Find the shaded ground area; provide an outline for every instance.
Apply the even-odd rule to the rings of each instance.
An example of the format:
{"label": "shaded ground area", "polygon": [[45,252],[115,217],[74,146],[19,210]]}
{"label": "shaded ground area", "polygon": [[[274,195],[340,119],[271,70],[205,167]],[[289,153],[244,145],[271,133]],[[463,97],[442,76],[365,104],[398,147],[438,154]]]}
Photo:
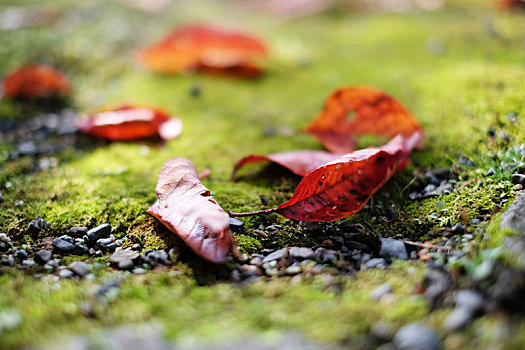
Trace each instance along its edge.
{"label": "shaded ground area", "polygon": [[[67,342],[70,335],[101,332],[123,325],[159,324],[152,337],[166,336],[158,345],[190,344],[242,344],[255,333],[263,338],[284,331],[283,343],[269,341],[269,347],[286,346],[287,339],[314,346],[372,348],[384,344],[399,346],[420,328],[398,329],[413,322],[423,322],[430,334],[427,340],[451,349],[500,347],[519,348],[525,340],[521,318],[508,314],[525,289],[519,282],[522,278],[523,237],[512,232],[524,230],[518,214],[501,220],[499,215],[523,189],[525,138],[523,87],[525,54],[523,47],[524,13],[496,13],[489,3],[453,0],[437,11],[394,14],[369,11],[340,1],[323,13],[287,20],[220,2],[174,2],[160,12],[145,12],[124,2],[86,1],[79,5],[57,0],[39,6],[30,1],[2,3],[11,12],[49,14],[42,20],[16,27],[0,17],[0,72],[4,74],[26,62],[45,62],[62,70],[72,79],[74,91],[69,101],[47,104],[0,100],[0,233],[1,272],[0,277],[0,347],[11,348]],[[300,131],[317,114],[324,100],[336,87],[367,84],[388,92],[406,106],[425,127],[425,147],[411,155],[411,164],[388,183],[361,212],[339,223],[301,224],[275,215],[250,217],[233,232],[245,256],[216,267],[195,257],[182,243],[144,211],[154,202],[157,174],[165,160],[176,156],[189,158],[199,171],[209,167],[212,175],[202,181],[224,208],[239,212],[275,206],[290,198],[299,179],[276,167],[244,169],[236,181],[229,179],[234,162],[243,156],[297,149],[321,149],[317,142]],[[251,81],[204,75],[165,76],[144,72],[135,61],[136,49],[155,41],[176,25],[188,22],[224,23],[250,31],[266,40],[271,53],[264,78]],[[75,133],[72,121],[77,115],[128,102],[161,107],[183,119],[184,133],[171,142],[108,143]],[[53,250],[52,257],[36,255],[41,250]],[[378,141],[362,138],[361,147]],[[129,254],[119,258],[115,251]]]}

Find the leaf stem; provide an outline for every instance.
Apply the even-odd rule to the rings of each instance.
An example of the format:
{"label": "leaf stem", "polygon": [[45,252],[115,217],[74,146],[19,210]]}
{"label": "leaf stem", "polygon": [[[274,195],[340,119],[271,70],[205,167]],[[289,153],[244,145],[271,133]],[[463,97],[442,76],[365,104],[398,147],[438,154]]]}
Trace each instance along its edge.
{"label": "leaf stem", "polygon": [[228,210],[228,214],[232,217],[239,217],[257,215],[270,213],[276,211],[277,208],[269,208],[271,209],[267,209],[251,212],[241,213],[237,213],[233,212],[230,210]]}

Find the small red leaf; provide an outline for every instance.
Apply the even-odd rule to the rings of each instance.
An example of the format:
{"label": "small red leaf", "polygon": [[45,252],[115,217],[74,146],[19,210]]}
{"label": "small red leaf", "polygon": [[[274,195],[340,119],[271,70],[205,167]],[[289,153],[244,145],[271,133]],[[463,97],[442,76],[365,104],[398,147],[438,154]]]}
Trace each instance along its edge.
{"label": "small red leaf", "polygon": [[276,163],[288,169],[299,176],[304,176],[316,168],[343,155],[343,154],[332,153],[324,151],[301,150],[303,151],[294,151],[271,154],[266,156],[258,155],[250,155],[243,158],[235,164],[232,176],[233,177],[238,170],[245,165],[260,162],[268,161]]}
{"label": "small red leaf", "polygon": [[10,98],[24,97],[27,98],[36,98],[47,97],[58,94],[64,94],[70,92],[70,84],[68,80],[63,74],[52,68],[44,65],[28,65],[22,67],[15,71],[7,75],[3,82],[3,96]]}
{"label": "small red leaf", "polygon": [[199,255],[212,262],[223,262],[234,244],[232,234],[229,227],[229,216],[218,204],[209,191],[200,181],[193,165],[189,160],[182,158],[172,158],[164,163],[164,168],[160,171],[156,190],[158,201],[146,211],[154,216],[186,242],[188,246]]}
{"label": "small red leaf", "polygon": [[178,118],[172,118],[166,113],[158,109],[146,107],[126,106],[103,111],[93,115],[79,122],[79,129],[86,134],[111,140],[131,140],[144,138],[158,136],[165,140],[170,140],[180,135],[182,128],[182,121]]}
{"label": "small red leaf", "polygon": [[262,69],[255,64],[257,60],[266,55],[266,49],[263,43],[258,39],[245,34],[228,30],[221,28],[203,25],[188,25],[178,28],[158,43],[141,51],[139,57],[143,65],[153,71],[168,73],[177,73],[197,70],[248,77],[255,77],[262,74]]}
{"label": "small red leaf", "polygon": [[416,122],[412,115],[397,101],[388,95],[376,89],[365,87],[348,87],[336,91],[328,98],[320,115],[306,127],[306,132],[310,133],[317,137],[326,148],[333,152],[348,152],[353,150],[355,142],[351,136],[355,135],[373,134],[391,138],[398,134],[408,136],[421,129],[420,125]]}

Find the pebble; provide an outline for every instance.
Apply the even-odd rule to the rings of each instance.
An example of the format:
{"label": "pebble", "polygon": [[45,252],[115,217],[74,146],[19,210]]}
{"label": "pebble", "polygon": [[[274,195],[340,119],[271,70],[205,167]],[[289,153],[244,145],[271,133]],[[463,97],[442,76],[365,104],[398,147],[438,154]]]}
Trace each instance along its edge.
{"label": "pebble", "polygon": [[29,255],[27,251],[24,249],[23,249],[16,251],[14,254],[15,258],[22,260],[26,259]]}
{"label": "pebble", "polygon": [[109,249],[109,245],[113,243],[115,240],[114,236],[112,234],[110,237],[106,238],[102,238],[97,240],[96,243],[97,246],[103,249]]}
{"label": "pebble", "polygon": [[286,268],[285,273],[287,275],[294,275],[298,274],[302,271],[300,266],[290,266]]}
{"label": "pebble", "polygon": [[72,237],[68,235],[63,235],[59,237],[58,238],[69,243],[74,244],[74,241]]}
{"label": "pebble", "polygon": [[230,228],[234,230],[237,229],[239,229],[245,226],[245,222],[236,218],[230,218],[229,221]]}
{"label": "pebble", "polygon": [[398,350],[438,350],[441,346],[441,340],[434,330],[420,323],[410,323],[401,328],[392,339]]}
{"label": "pebble", "polygon": [[163,250],[149,250],[145,252],[144,256],[148,261],[149,264],[152,265],[160,264],[161,265],[170,265],[172,264],[170,260],[169,261],[169,257],[168,253]]}
{"label": "pebble", "polygon": [[7,235],[7,234],[4,233],[0,233],[0,242],[7,244],[8,244],[12,241],[11,240]]}
{"label": "pebble", "polygon": [[364,266],[366,269],[377,268],[382,268],[387,266],[386,262],[384,258],[375,258],[371,259],[364,264]]}
{"label": "pebble", "polygon": [[13,267],[15,264],[14,256],[10,255],[8,257],[1,260],[0,264],[4,266]]}
{"label": "pebble", "polygon": [[469,309],[459,307],[461,308],[455,308],[446,318],[443,324],[444,328],[449,331],[458,331],[463,329],[469,324],[473,317],[473,312]]}
{"label": "pebble", "polygon": [[263,263],[278,260],[284,258],[287,252],[287,248],[282,248],[270,254],[263,259]]}
{"label": "pebble", "polygon": [[147,271],[146,269],[138,267],[139,268],[134,268],[132,271],[133,274],[141,275],[146,273]]}
{"label": "pebble", "polygon": [[315,255],[314,251],[310,248],[302,247],[293,247],[289,248],[289,254],[292,258],[297,259],[305,260],[309,259],[313,259]]}
{"label": "pebble", "polygon": [[282,230],[282,226],[280,225],[270,225],[270,226],[265,227],[266,231],[273,232],[278,232],[276,231]]}
{"label": "pebble", "polygon": [[517,173],[511,175],[511,182],[516,185],[520,185],[525,186],[525,175]]}
{"label": "pebble", "polygon": [[35,262],[34,260],[23,260],[22,263],[22,265],[29,267],[31,267],[37,264]]}
{"label": "pebble", "polygon": [[89,250],[91,250],[85,245],[80,243],[76,243],[75,245],[74,252],[77,255],[85,255],[89,254]]}
{"label": "pebble", "polygon": [[69,234],[73,236],[80,237],[86,235],[88,231],[88,228],[86,227],[73,227],[69,229]]}
{"label": "pebble", "polygon": [[52,258],[52,251],[48,250],[40,250],[35,254],[34,259],[35,262],[41,265],[44,265],[49,262]]}
{"label": "pebble", "polygon": [[64,269],[59,271],[58,276],[63,279],[68,279],[74,277],[74,272],[70,270],[66,269]]}
{"label": "pebble", "polygon": [[73,251],[75,247],[74,246],[73,244],[64,240],[60,238],[55,238],[53,241],[53,245],[54,249],[61,253],[69,253]]}
{"label": "pebble", "polygon": [[79,261],[75,261],[68,265],[68,269],[72,271],[77,275],[80,277],[84,277],[90,273],[90,271],[87,264],[83,262]]}
{"label": "pebble", "polygon": [[389,238],[381,238],[381,243],[380,256],[387,258],[394,258],[402,260],[408,260],[408,254],[405,245],[402,241]]}
{"label": "pebble", "polygon": [[29,233],[33,233],[37,234],[41,231],[50,226],[51,226],[51,223],[47,222],[43,219],[38,216],[37,217],[36,219],[31,221],[29,225],[27,230]]}
{"label": "pebble", "polygon": [[140,253],[131,249],[132,248],[127,248],[123,250],[120,246],[115,251],[111,256],[109,260],[110,264],[114,265],[115,266],[119,266],[120,261],[126,261],[126,265],[127,264],[127,260],[132,261],[132,262],[136,260],[140,257]]}
{"label": "pebble", "polygon": [[473,290],[461,290],[456,293],[455,300],[456,307],[466,308],[475,312],[476,312],[482,309],[484,303],[484,299],[482,295],[478,292]]}
{"label": "pebble", "polygon": [[117,267],[121,270],[131,270],[134,268],[134,264],[132,260],[130,259],[123,259],[119,261]]}
{"label": "pebble", "polygon": [[383,296],[392,292],[392,287],[390,283],[385,283],[381,285],[372,290],[369,294],[370,297],[375,300],[380,300]]}
{"label": "pebble", "polygon": [[262,259],[259,257],[254,257],[249,261],[250,265],[261,266],[262,264]]}
{"label": "pebble", "polygon": [[465,229],[463,225],[462,224],[458,222],[452,227],[451,231],[453,235],[463,235],[465,233]]}
{"label": "pebble", "polygon": [[95,242],[104,237],[106,237],[110,234],[111,230],[111,225],[108,223],[104,223],[100,225],[87,231],[87,235],[90,241]]}

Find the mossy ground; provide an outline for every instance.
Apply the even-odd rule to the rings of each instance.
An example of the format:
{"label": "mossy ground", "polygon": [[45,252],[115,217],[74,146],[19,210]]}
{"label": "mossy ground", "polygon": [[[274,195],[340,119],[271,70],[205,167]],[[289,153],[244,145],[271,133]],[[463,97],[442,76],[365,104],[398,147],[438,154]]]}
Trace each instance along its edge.
{"label": "mossy ground", "polygon": [[[87,1],[77,4],[56,0],[44,6],[62,15],[54,25],[1,32],[0,41],[0,72],[4,73],[25,62],[44,61],[62,69],[73,79],[75,104],[83,113],[125,102],[158,106],[182,118],[185,127],[181,137],[164,145],[153,143],[102,143],[85,150],[68,150],[59,155],[59,168],[35,174],[31,172],[31,159],[5,161],[8,144],[0,146],[0,186],[4,198],[0,206],[0,230],[20,242],[30,242],[36,238],[24,234],[29,221],[38,214],[54,224],[45,235],[62,235],[72,226],[110,223],[116,236],[154,248],[179,244],[144,211],[155,199],[156,176],[164,161],[174,156],[189,158],[199,170],[209,168],[212,175],[203,181],[224,208],[239,212],[261,209],[260,195],[269,198],[269,206],[277,205],[290,197],[298,180],[283,172],[258,172],[256,167],[243,171],[238,181],[230,182],[230,172],[236,159],[251,153],[261,154],[296,149],[321,149],[319,143],[299,130],[317,114],[324,100],[336,87],[367,84],[388,92],[409,108],[425,128],[425,147],[411,155],[412,165],[394,177],[373,201],[396,205],[403,220],[375,226],[384,237],[399,234],[411,239],[429,238],[432,231],[468,218],[489,218],[495,206],[514,196],[508,173],[499,173],[488,180],[481,175],[489,168],[514,159],[510,146],[522,143],[525,138],[523,83],[525,79],[523,39],[525,24],[523,13],[495,13],[488,3],[456,0],[439,11],[402,14],[330,12],[285,22],[233,8],[218,2],[180,2],[159,14],[146,14],[117,2]],[[161,270],[142,276],[127,276],[116,299],[96,306],[95,318],[84,317],[80,305],[91,298],[91,288],[99,281],[63,281],[59,290],[33,278],[33,274],[10,271],[0,278],[0,310],[17,309],[23,317],[19,328],[2,333],[1,345],[8,347],[55,340],[57,332],[85,332],[122,323],[161,322],[169,336],[227,336],[239,332],[260,332],[293,327],[320,341],[343,342],[368,330],[373,321],[383,318],[398,326],[410,320],[428,318],[428,305],[413,293],[412,286],[421,279],[422,264],[395,264],[390,270],[361,272],[355,277],[340,282],[343,287],[340,294],[325,290],[319,280],[291,284],[289,279],[240,287],[223,282],[200,288],[195,281],[207,269],[198,261],[192,270],[186,262],[170,272]],[[265,78],[253,81],[201,75],[165,76],[142,71],[134,61],[137,48],[155,41],[175,25],[189,21],[226,22],[258,34],[268,42],[271,53]],[[248,218],[246,231],[237,234],[237,241],[246,252],[289,245],[314,245],[320,237],[306,236],[298,223],[274,215]],[[477,162],[460,175],[458,190],[443,197],[414,202],[406,194],[414,180],[411,171],[452,166],[462,154]],[[386,279],[392,283],[397,300],[387,307],[369,299],[366,293]],[[272,238],[258,237],[251,229],[273,223],[283,224],[284,230]],[[27,117],[21,107],[5,101],[0,102],[0,113],[3,118]],[[358,222],[373,218],[372,204],[348,220]],[[267,128],[288,128],[292,133],[270,135]],[[490,128],[509,137],[489,139],[487,132]],[[113,274],[102,268],[96,278],[106,279]],[[506,115],[512,112],[518,113],[518,122],[508,121]],[[189,91],[197,85],[203,93],[196,98]],[[12,5],[33,5],[33,1],[12,1]],[[439,313],[430,316],[431,322],[439,322]],[[15,207],[14,200],[23,200],[23,204]],[[205,282],[216,277],[210,272]]]}

